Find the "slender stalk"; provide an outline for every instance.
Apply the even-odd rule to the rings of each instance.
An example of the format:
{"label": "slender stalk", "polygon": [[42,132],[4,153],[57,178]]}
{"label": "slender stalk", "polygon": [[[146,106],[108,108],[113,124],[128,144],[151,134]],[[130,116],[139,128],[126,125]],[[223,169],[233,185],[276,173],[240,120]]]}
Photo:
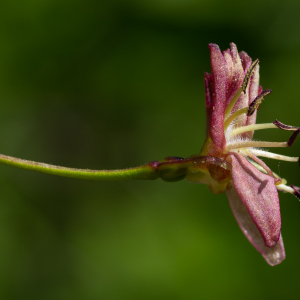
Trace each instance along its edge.
{"label": "slender stalk", "polygon": [[160,176],[156,170],[157,162],[152,162],[138,167],[118,170],[99,170],[81,169],[69,168],[47,164],[33,161],[26,160],[0,154],[0,164],[6,165],[19,168],[60,176],[67,177],[84,179],[93,180],[128,180],[143,179],[147,180],[156,179]]}

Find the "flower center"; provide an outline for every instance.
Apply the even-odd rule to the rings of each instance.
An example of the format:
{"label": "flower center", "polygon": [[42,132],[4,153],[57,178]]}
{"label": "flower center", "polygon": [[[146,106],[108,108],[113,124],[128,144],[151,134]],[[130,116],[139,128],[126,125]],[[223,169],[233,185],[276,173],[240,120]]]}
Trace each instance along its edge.
{"label": "flower center", "polygon": [[[300,131],[300,128],[284,124],[276,120],[272,123],[260,124],[254,124],[242,126],[239,126],[239,118],[244,115],[251,116],[258,108],[264,98],[272,92],[272,90],[264,90],[253,100],[249,106],[240,109],[232,113],[233,108],[243,91],[245,92],[258,61],[257,59],[250,67],[244,79],[243,85],[238,90],[225,111],[225,116],[224,127],[226,142],[225,152],[237,152],[245,156],[256,168],[274,178],[277,189],[294,194],[294,195],[300,199],[300,189],[296,188],[293,186],[290,187],[286,186],[286,180],[273,173],[264,162],[257,157],[258,156],[285,161],[295,162],[299,161],[299,157],[291,157],[269,152],[255,148],[284,147],[291,147]],[[257,141],[253,141],[242,133],[251,132],[262,129],[280,129],[294,132],[287,142],[277,142]]]}

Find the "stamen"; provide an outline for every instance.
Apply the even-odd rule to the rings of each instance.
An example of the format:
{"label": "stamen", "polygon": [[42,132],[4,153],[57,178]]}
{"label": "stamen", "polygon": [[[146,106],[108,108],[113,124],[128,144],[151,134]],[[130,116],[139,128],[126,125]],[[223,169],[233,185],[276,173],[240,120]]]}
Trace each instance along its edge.
{"label": "stamen", "polygon": [[276,119],[273,123],[275,126],[283,130],[292,131],[296,131],[300,128],[298,127],[287,125],[286,125]]}
{"label": "stamen", "polygon": [[269,176],[274,178],[275,180],[275,184],[277,185],[282,183],[281,179],[277,178],[276,177],[271,170],[264,162],[254,155],[248,150],[245,151],[248,156],[257,163],[266,171]]}
{"label": "stamen", "polygon": [[291,147],[295,141],[300,131],[300,129],[298,129],[298,130],[294,132],[288,141],[288,147]]}
{"label": "stamen", "polygon": [[[257,169],[263,173],[267,174],[266,170],[263,168],[257,163],[253,161],[249,161],[252,165],[256,167]],[[285,185],[287,183],[286,179],[282,178],[279,178],[281,177],[277,174],[273,172],[273,175],[277,178],[281,180],[283,185]]]}
{"label": "stamen", "polygon": [[256,66],[259,62],[259,59],[256,59],[251,65],[248,70],[243,82],[242,87],[242,89],[245,95],[246,91],[247,87],[248,87],[249,81],[253,73]]}
{"label": "stamen", "polygon": [[251,153],[257,156],[271,158],[269,159],[274,159],[279,160],[291,162],[297,162],[299,161],[299,157],[292,157],[281,155],[278,154],[265,151],[256,149],[250,149],[248,150],[252,152]]}
{"label": "stamen", "polygon": [[248,109],[248,107],[244,107],[246,108],[243,108],[235,112],[228,117],[224,123],[224,131],[228,128],[233,121],[240,116],[247,113]]}
{"label": "stamen", "polygon": [[262,101],[268,95],[273,91],[269,89],[262,91],[251,103],[249,107],[249,109],[247,113],[247,116],[251,116],[259,107]]}
{"label": "stamen", "polygon": [[254,141],[244,141],[242,142],[235,142],[228,145],[225,149],[227,151],[240,148],[255,147],[289,147],[288,142],[272,142]]}
{"label": "stamen", "polygon": [[231,131],[230,136],[238,135],[239,134],[250,131],[265,129],[273,129],[271,128],[277,129],[278,127],[272,123],[266,123],[264,124],[256,124],[244,126],[236,128]]}
{"label": "stamen", "polygon": [[[253,74],[255,68],[259,62],[259,61],[257,58],[251,65],[248,69],[247,73],[244,78],[243,84],[242,85],[238,90],[231,101],[227,107],[225,111],[225,121],[229,117],[234,106],[238,99],[241,94],[242,90],[243,91],[245,95],[246,91],[246,90],[248,86],[250,79]],[[230,121],[229,125],[231,123]]]}

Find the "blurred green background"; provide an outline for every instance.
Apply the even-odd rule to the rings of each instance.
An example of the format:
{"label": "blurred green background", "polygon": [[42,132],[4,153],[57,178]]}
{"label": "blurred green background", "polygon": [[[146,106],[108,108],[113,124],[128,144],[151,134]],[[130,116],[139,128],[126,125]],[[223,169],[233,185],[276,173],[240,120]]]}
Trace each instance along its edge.
{"label": "blurred green background", "polygon": [[[160,0],[112,0],[106,1],[34,0],[0,2],[0,127],[1,153],[32,160],[71,167],[97,169],[111,169],[131,167],[169,156],[188,156],[199,152],[205,137],[205,118],[203,73],[210,70],[208,43],[217,43],[224,50],[233,42],[252,57],[261,59],[261,85],[274,90],[259,109],[258,122],[272,122],[276,118],[285,123],[299,126],[300,2],[288,0],[284,1]],[[287,256],[281,265],[271,268],[244,237],[231,212],[225,195],[212,195],[205,186],[185,182],[167,183],[160,180],[127,182],[92,182],[63,178],[0,166],[0,299],[175,299],[299,299],[300,202],[291,195],[281,194],[282,230]],[[290,183],[300,185],[298,164],[267,161],[269,165]],[[285,132],[270,130],[256,133],[256,139],[284,142],[290,135]],[[299,156],[300,140],[290,149],[278,150],[281,154]]]}

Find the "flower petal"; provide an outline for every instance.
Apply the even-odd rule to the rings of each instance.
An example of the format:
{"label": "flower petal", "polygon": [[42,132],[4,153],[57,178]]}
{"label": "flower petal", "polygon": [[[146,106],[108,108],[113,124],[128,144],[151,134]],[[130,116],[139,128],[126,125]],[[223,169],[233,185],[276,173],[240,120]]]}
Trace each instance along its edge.
{"label": "flower petal", "polygon": [[241,229],[247,238],[256,249],[260,252],[267,262],[269,264],[272,266],[276,265],[282,262],[285,258],[285,252],[282,237],[280,236],[279,240],[275,246],[271,247],[266,247],[263,239],[259,231],[253,221],[245,206],[241,200],[239,196],[234,187],[226,191],[230,206],[235,217]]}
{"label": "flower petal", "polygon": [[208,135],[209,131],[210,123],[210,119],[212,107],[212,103],[213,87],[213,82],[212,75],[208,73],[205,73],[204,76],[205,89],[205,93],[206,117],[206,135]]}
{"label": "flower petal", "polygon": [[[236,45],[233,43],[230,44],[231,49],[226,51],[228,51],[228,52],[231,56],[233,67],[233,74],[232,79],[230,83],[229,89],[227,93],[227,107],[238,90],[242,85],[245,76],[244,71],[242,64]],[[244,93],[242,93],[235,105],[233,109],[233,112],[244,107],[248,105],[248,102],[245,106],[244,102],[246,102],[248,98]]]}
{"label": "flower petal", "polygon": [[230,50],[231,49],[226,49],[228,50],[223,51],[223,55],[226,61],[228,74],[229,79],[229,83],[231,83],[233,79],[233,72],[234,66],[231,53]]}
{"label": "flower petal", "polygon": [[213,89],[212,102],[210,124],[209,132],[211,137],[214,144],[220,148],[225,148],[224,122],[224,116],[227,103],[226,102],[226,98],[229,85],[229,76],[227,64],[226,60],[221,52],[219,47],[215,44],[209,44],[209,46],[211,57],[211,64],[213,83]]}
{"label": "flower petal", "polygon": [[[224,149],[225,145],[224,128],[224,113],[226,108],[242,85],[247,70],[244,70],[244,67],[249,67],[249,61],[251,64],[251,59],[244,52],[242,55],[245,61],[242,61],[235,44],[231,43],[229,48],[222,53],[217,45],[213,44],[209,44],[209,46],[211,57],[211,63],[212,75],[205,74],[206,100],[207,116],[209,130],[208,132],[211,137],[214,144],[218,147]],[[251,79],[245,95],[242,92],[233,108],[232,112],[234,112],[249,105],[249,100]],[[239,120],[238,126],[244,126],[247,122],[247,117],[242,115]],[[252,118],[254,121],[255,117]]]}
{"label": "flower petal", "polygon": [[257,169],[244,157],[236,153],[231,153],[230,155],[232,162],[232,178],[233,184],[241,200],[246,207],[251,217],[261,234],[266,246],[271,247],[275,246],[279,239],[281,227],[281,219],[278,195],[274,180],[275,179],[261,172]]}
{"label": "flower petal", "polygon": [[252,60],[246,52],[242,51],[239,53],[239,57],[240,56],[243,67],[244,71],[245,69],[245,74],[246,74],[248,69],[251,65],[252,64]]}

